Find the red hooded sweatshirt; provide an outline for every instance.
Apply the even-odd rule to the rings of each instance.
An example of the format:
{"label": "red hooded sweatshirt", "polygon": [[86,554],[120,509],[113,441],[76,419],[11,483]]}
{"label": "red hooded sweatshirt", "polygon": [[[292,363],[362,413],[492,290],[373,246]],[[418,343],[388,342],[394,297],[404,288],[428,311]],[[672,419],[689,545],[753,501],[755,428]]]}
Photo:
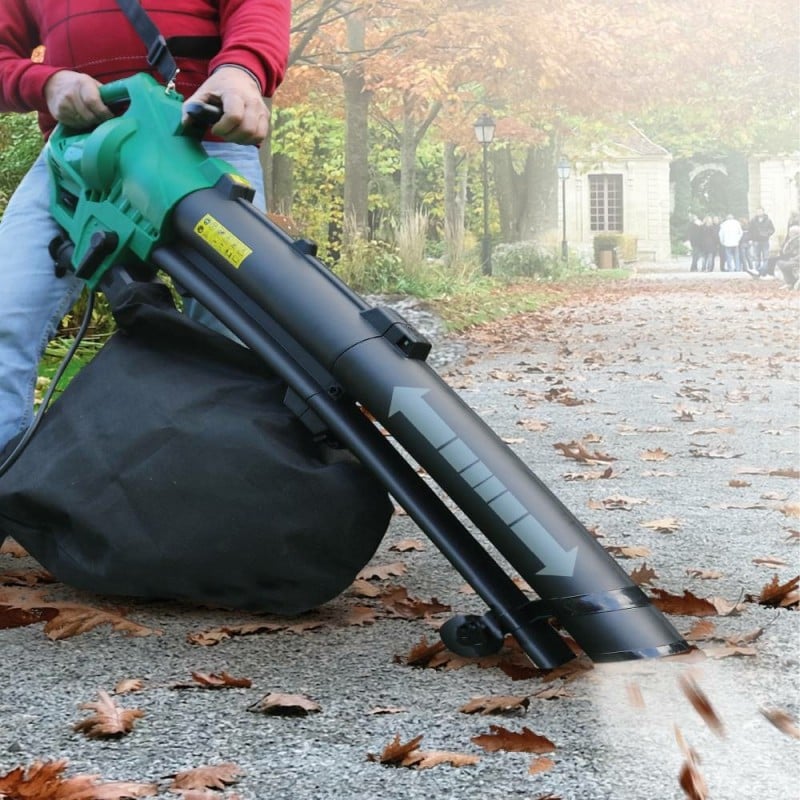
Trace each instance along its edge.
{"label": "red hooded sweatshirt", "polygon": [[[114,0],[1,0],[0,5],[0,112],[38,110],[41,129],[46,136],[56,124],[47,110],[44,94],[45,83],[58,69],[68,69],[89,74],[104,84],[140,72],[155,74],[147,65],[145,45]],[[141,0],[141,4],[170,45],[180,69],[176,82],[177,91],[188,98],[214,69],[224,64],[233,64],[249,70],[257,79],[265,96],[271,96],[284,77],[289,47],[290,0]],[[41,44],[45,49],[44,63],[33,63],[30,54]]]}

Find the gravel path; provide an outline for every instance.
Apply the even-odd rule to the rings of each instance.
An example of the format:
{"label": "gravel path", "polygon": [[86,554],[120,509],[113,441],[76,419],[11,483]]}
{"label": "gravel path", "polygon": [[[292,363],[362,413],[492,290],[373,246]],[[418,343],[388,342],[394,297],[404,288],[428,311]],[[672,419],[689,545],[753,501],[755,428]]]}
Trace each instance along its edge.
{"label": "gravel path", "polygon": [[[696,766],[714,800],[798,798],[798,742],[768,722],[761,709],[781,709],[797,721],[800,711],[797,681],[800,625],[797,607],[776,609],[748,601],[776,576],[781,584],[798,575],[798,368],[798,296],[771,283],[726,276],[698,279],[643,270],[631,281],[603,288],[550,310],[483,327],[457,340],[458,359],[442,367],[448,381],[527,462],[564,503],[610,547],[635,548],[620,562],[629,573],[645,565],[655,572],[645,590],[723,599],[737,611],[705,617],[670,615],[684,634],[700,621],[713,625],[712,637],[740,637],[764,629],[749,646],[754,654],[721,656],[721,640],[698,641],[707,658],[608,665],[553,680],[536,674],[516,680],[497,666],[452,664],[442,669],[408,667],[405,656],[424,638],[432,642],[445,613],[428,620],[388,616],[383,600],[346,594],[321,611],[317,630],[228,637],[211,647],[193,644],[189,635],[264,618],[168,604],[126,603],[127,617],[162,633],[132,638],[104,627],[59,641],[49,641],[39,623],[0,631],[5,659],[0,689],[0,773],[39,760],[66,758],[68,774],[100,774],[104,780],[155,781],[168,799],[169,774],[203,765],[233,762],[244,772],[238,784],[206,796],[263,800],[370,800],[374,798],[561,798],[565,800],[678,800],[686,796],[677,779],[687,759],[676,740],[681,737],[700,759]],[[460,612],[484,610],[462,581],[405,516],[397,515],[372,565],[402,573],[369,583],[379,589],[401,585],[413,598],[436,599]],[[72,729],[87,714],[78,707],[127,678],[141,678],[142,690],[116,698],[121,706],[144,710],[129,736],[93,741]],[[403,743],[421,735],[420,749],[477,756],[475,765],[416,769],[376,764],[366,756],[380,753],[397,735]],[[536,775],[529,771],[537,756],[524,752],[489,752],[471,741],[494,724],[519,733],[525,727],[554,743]],[[306,716],[271,716],[246,710],[268,692],[307,693],[322,709]],[[471,698],[489,695],[524,695],[530,705],[504,717],[459,712]],[[174,684],[191,682],[191,671],[250,678],[253,688],[175,689]],[[725,729],[697,713],[680,681],[696,682]],[[598,466],[571,460],[556,446],[576,442],[611,459]],[[0,557],[2,572],[36,566],[8,555]],[[120,600],[79,595],[81,603],[121,606]],[[423,549],[392,550],[409,538]],[[546,700],[535,694],[556,687],[560,696]],[[354,605],[371,608],[355,616]]]}

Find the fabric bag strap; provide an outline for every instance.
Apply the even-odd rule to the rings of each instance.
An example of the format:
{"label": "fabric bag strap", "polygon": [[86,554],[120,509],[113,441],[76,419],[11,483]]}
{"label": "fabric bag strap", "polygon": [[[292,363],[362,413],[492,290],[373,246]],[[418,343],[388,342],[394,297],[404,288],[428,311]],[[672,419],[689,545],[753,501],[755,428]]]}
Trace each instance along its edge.
{"label": "fabric bag strap", "polygon": [[144,43],[147,50],[147,64],[157,70],[166,83],[169,91],[174,90],[175,80],[179,71],[175,59],[170,51],[165,38],[137,0],[116,0],[117,4],[130,22]]}

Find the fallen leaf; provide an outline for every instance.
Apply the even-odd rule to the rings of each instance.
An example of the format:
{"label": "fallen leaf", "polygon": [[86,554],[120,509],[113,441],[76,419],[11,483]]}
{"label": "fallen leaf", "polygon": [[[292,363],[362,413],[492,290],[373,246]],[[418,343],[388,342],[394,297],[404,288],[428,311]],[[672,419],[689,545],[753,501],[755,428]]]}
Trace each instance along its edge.
{"label": "fallen leaf", "polygon": [[671,457],[672,454],[669,453],[660,448],[650,450],[646,450],[641,454],[640,458],[645,461],[663,461]]}
{"label": "fallen leaf", "polygon": [[774,567],[784,566],[788,566],[788,562],[776,557],[758,557],[752,559],[752,563],[758,565]]}
{"label": "fallen leaf", "polygon": [[789,503],[782,506],[778,507],[778,510],[786,516],[794,518],[800,518],[800,503]]}
{"label": "fallen leaf", "polygon": [[590,508],[612,510],[629,510],[636,505],[645,504],[649,502],[647,499],[630,497],[618,495],[614,495],[606,498],[600,501],[589,500],[588,504]]}
{"label": "fallen leaf", "polygon": [[600,470],[584,472],[570,472],[564,473],[563,478],[568,481],[588,480],[609,479],[614,477],[613,469],[609,467],[601,471]]}
{"label": "fallen leaf", "polygon": [[707,450],[696,448],[690,448],[688,453],[692,456],[698,458],[721,459],[731,459],[741,457],[745,453],[737,453],[727,450]]}
{"label": "fallen leaf", "polygon": [[545,431],[550,427],[550,423],[541,420],[531,419],[524,419],[516,421],[516,425],[528,431],[537,432]]}
{"label": "fallen leaf", "polygon": [[408,708],[400,707],[396,707],[389,706],[385,707],[375,707],[366,712],[370,715],[386,715],[406,712]]}
{"label": "fallen leaf", "polygon": [[688,746],[681,732],[676,725],[675,730],[677,742],[686,759],[679,772],[679,785],[690,800],[708,800],[708,789],[704,779],[699,770],[699,758],[696,752]]}
{"label": "fallen leaf", "polygon": [[645,704],[641,688],[636,682],[628,682],[626,685],[626,692],[630,705],[635,708],[640,709],[644,708]]}
{"label": "fallen leaf", "polygon": [[44,762],[35,762],[27,767],[17,767],[4,775],[0,775],[0,797],[10,800],[128,800],[132,798],[149,797],[159,794],[156,784],[121,782],[98,783],[98,775],[83,775],[63,777],[68,761],[63,760]]}
{"label": "fallen leaf", "polygon": [[724,573],[716,570],[699,569],[695,568],[690,568],[686,570],[687,575],[704,580],[712,580],[724,577]]}
{"label": "fallen leaf", "polygon": [[425,601],[409,596],[407,590],[403,587],[393,586],[382,592],[379,598],[384,607],[394,615],[407,619],[416,619],[451,611],[451,606],[441,603],[435,598]]}
{"label": "fallen leaf", "polygon": [[421,551],[425,550],[425,544],[419,540],[406,538],[390,546],[390,550],[401,552],[416,551]]}
{"label": "fallen leaf", "polygon": [[623,558],[643,558],[648,556],[652,553],[647,547],[641,546],[629,546],[607,545],[603,548],[612,555]]}
{"label": "fallen leaf", "polygon": [[224,671],[219,674],[211,674],[193,671],[191,674],[194,683],[184,683],[174,684],[169,688],[176,689],[195,689],[199,688],[206,689],[247,688],[252,687],[252,681],[247,678],[236,678]]}
{"label": "fallen leaf", "polygon": [[682,596],[672,594],[662,589],[655,588],[651,590],[653,594],[652,600],[658,609],[665,613],[692,616],[709,616],[718,614],[716,607],[708,600],[700,598],[685,589]]}
{"label": "fallen leaf", "polygon": [[545,756],[541,756],[533,760],[530,765],[527,773],[532,775],[539,774],[550,770],[555,766],[555,762],[551,759]]}
{"label": "fallen leaf", "polygon": [[144,682],[140,679],[125,679],[115,684],[114,693],[118,695],[140,691],[144,688]]}
{"label": "fallen leaf", "polygon": [[639,586],[652,583],[653,579],[659,578],[657,574],[653,569],[648,567],[646,563],[643,563],[642,565],[631,572],[630,576],[632,581]]}
{"label": "fallen leaf", "polygon": [[321,706],[307,695],[270,692],[247,708],[248,711],[279,716],[306,716],[307,714],[321,711]]}
{"label": "fallen leaf", "polygon": [[222,764],[203,766],[180,772],[175,774],[169,787],[169,791],[184,790],[218,789],[223,790],[227,786],[237,782],[243,773],[240,767],[232,763],[222,763]]}
{"label": "fallen leaf", "polygon": [[722,739],[725,735],[725,730],[724,725],[712,705],[709,699],[694,678],[686,675],[679,676],[679,684],[683,692],[693,707],[712,731]]}
{"label": "fallen leaf", "polygon": [[406,573],[407,569],[404,563],[398,561],[382,565],[369,565],[361,570],[357,575],[355,579],[370,580],[385,580],[391,577],[397,577]]}
{"label": "fallen leaf", "polygon": [[0,545],[0,555],[8,555],[14,558],[24,558],[28,557],[27,551],[12,538],[7,536]]}
{"label": "fallen leaf", "polygon": [[535,733],[527,727],[523,727],[521,732],[514,732],[497,725],[490,725],[490,733],[472,737],[471,741],[486,750],[492,752],[498,751],[540,753],[552,752],[556,749],[555,745],[546,737]]}
{"label": "fallen leaf", "polygon": [[441,764],[449,764],[455,767],[470,766],[479,763],[480,759],[478,756],[446,751],[426,751],[414,750],[402,762],[403,766],[414,767],[421,769],[427,769],[432,768]]}
{"label": "fallen leaf", "polygon": [[405,758],[412,752],[417,749],[417,745],[422,741],[424,735],[420,735],[403,744],[400,739],[399,735],[396,735],[393,741],[388,745],[384,749],[380,755],[370,754],[367,755],[367,760],[383,764],[400,765]]}
{"label": "fallen leaf", "polygon": [[569,443],[556,443],[552,446],[558,450],[566,457],[586,464],[593,465],[605,464],[618,460],[607,454],[602,453],[598,451],[590,452],[582,442],[573,441]]}
{"label": "fallen leaf", "polygon": [[766,719],[783,733],[793,738],[800,739],[800,730],[795,719],[786,711],[779,709],[771,709],[761,708],[760,711]]}
{"label": "fallen leaf", "polygon": [[720,659],[735,656],[756,656],[757,652],[755,648],[751,647],[734,645],[723,644],[721,645],[714,645],[703,648],[702,652],[707,658]]}
{"label": "fallen leaf", "polygon": [[641,523],[641,526],[661,533],[672,533],[681,528],[681,524],[679,520],[670,516],[669,518],[663,518]]}
{"label": "fallen leaf", "polygon": [[[774,607],[787,607],[798,604],[798,600],[797,595],[800,582],[800,575],[782,584],[781,583],[777,574],[773,576],[770,583],[763,587],[760,593],[755,601],[762,605]],[[747,595],[746,599],[752,602],[753,598]]]}
{"label": "fallen leaf", "polygon": [[100,690],[98,694],[98,700],[81,704],[80,709],[94,712],[91,716],[73,725],[74,731],[83,733],[90,738],[113,738],[127,735],[133,728],[135,720],[144,716],[144,712],[139,709],[124,709],[118,706],[106,691]]}
{"label": "fallen leaf", "polygon": [[714,634],[716,629],[716,624],[709,620],[698,620],[690,629],[685,636],[688,640],[696,642],[716,638]]}
{"label": "fallen leaf", "polygon": [[526,710],[530,702],[527,696],[486,696],[473,698],[467,703],[458,709],[461,713],[472,714],[478,713],[484,715],[495,714],[506,714],[510,712],[517,712]]}

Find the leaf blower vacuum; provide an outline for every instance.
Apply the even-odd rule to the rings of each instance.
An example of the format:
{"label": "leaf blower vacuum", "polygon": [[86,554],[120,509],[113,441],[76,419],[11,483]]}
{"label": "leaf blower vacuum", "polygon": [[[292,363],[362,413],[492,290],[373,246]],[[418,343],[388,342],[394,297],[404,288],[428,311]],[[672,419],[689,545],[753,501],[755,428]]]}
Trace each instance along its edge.
{"label": "leaf blower vacuum", "polygon": [[[537,666],[550,669],[575,657],[559,630],[564,628],[592,660],[601,662],[676,654],[688,650],[687,643],[568,509],[426,363],[431,343],[392,309],[370,306],[316,258],[312,242],[293,239],[252,206],[253,190],[227,163],[208,157],[201,145],[203,130],[220,111],[200,104],[192,110],[195,127],[181,126],[181,98],[142,74],[101,87],[102,100],[125,111],[87,133],[58,126],[48,144],[52,189],[52,213],[64,233],[53,249],[59,271],[71,271],[113,301],[120,287],[144,276],[153,281],[160,269],[207,308],[288,385],[284,402],[316,436],[332,438],[351,451],[374,475],[484,601],[487,613],[453,616],[439,631],[446,646],[461,655],[478,656],[498,651],[506,635],[512,635]],[[447,507],[441,496],[446,494],[539,596],[532,601],[516,585],[473,534]],[[419,476],[411,459],[423,467],[439,487],[436,491]],[[373,421],[386,428],[398,448]]]}

